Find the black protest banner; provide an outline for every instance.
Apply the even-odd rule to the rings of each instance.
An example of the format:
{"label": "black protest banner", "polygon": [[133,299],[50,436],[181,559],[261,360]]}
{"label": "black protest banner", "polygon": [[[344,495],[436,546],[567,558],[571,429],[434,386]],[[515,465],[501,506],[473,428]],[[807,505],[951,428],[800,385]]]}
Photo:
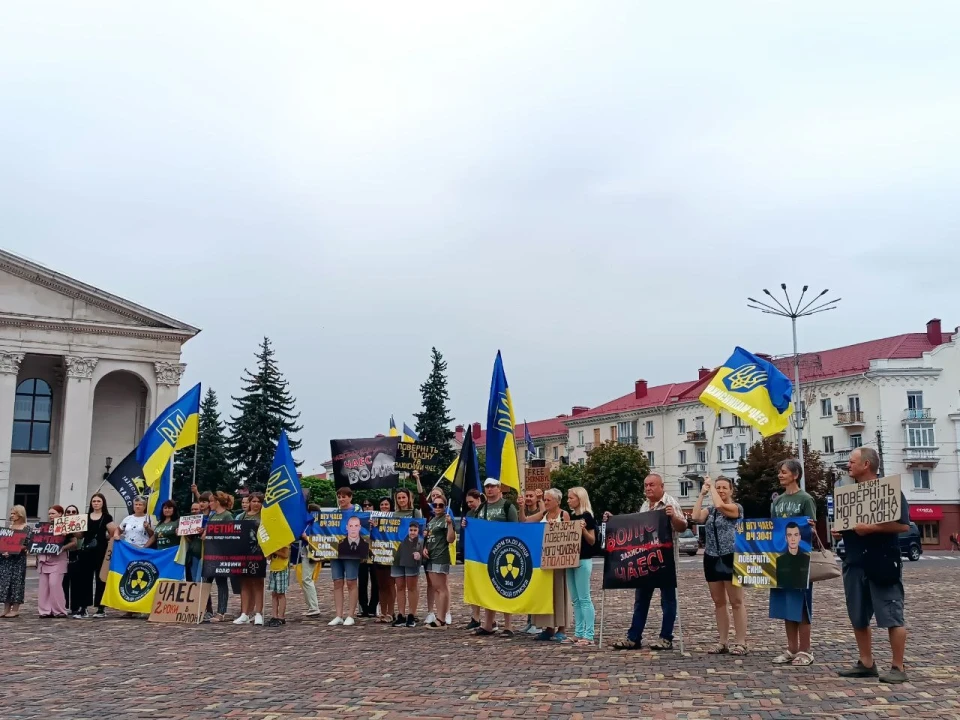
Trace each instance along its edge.
{"label": "black protest banner", "polygon": [[28,549],[28,554],[59,555],[62,545],[66,540],[65,536],[54,534],[51,523],[40,523],[30,537]]}
{"label": "black protest banner", "polygon": [[18,554],[23,550],[25,542],[29,533],[26,529],[18,530],[10,528],[0,528],[0,553]]}
{"label": "black protest banner", "polygon": [[267,564],[261,551],[257,537],[257,522],[250,520],[214,522],[207,525],[203,548],[203,563],[202,574],[204,578],[225,577],[229,576],[261,578],[265,577]]}
{"label": "black protest banner", "polygon": [[436,464],[435,459],[439,452],[437,447],[416,442],[410,443],[401,441],[398,445],[398,452],[394,468],[399,472],[430,472],[434,473],[446,468],[439,468]]}
{"label": "black protest banner", "polygon": [[381,438],[330,440],[335,484],[336,488],[349,487],[353,490],[391,488],[397,487],[399,480],[399,474],[395,466],[398,452],[399,437],[383,437]]}
{"label": "black protest banner", "polygon": [[673,544],[673,533],[670,520],[663,510],[625,515],[612,516],[606,521],[605,542],[603,589],[648,588],[676,588],[676,568]]}

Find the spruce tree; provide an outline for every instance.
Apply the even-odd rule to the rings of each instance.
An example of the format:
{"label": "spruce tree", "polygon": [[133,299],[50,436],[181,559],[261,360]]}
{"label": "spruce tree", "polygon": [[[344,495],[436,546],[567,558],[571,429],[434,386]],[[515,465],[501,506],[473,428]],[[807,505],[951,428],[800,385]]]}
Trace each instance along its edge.
{"label": "spruce tree", "polygon": [[447,364],[440,352],[434,346],[431,351],[432,367],[428,378],[420,387],[422,398],[422,412],[413,414],[416,419],[416,431],[422,443],[435,446],[440,450],[434,461],[439,469],[437,473],[422,477],[425,488],[427,482],[433,483],[455,458],[456,454],[451,445],[454,435],[450,428],[453,418],[449,414],[447,403],[449,399],[446,374]]}
{"label": "spruce tree", "polygon": [[[227,443],[224,423],[220,420],[219,404],[216,392],[209,387],[200,405],[198,442],[195,448],[197,454],[196,463],[196,484],[200,492],[223,490],[233,495],[236,489],[236,483],[232,481],[227,453]],[[192,498],[191,485],[193,481],[194,449],[188,449],[177,453],[174,470],[175,477],[174,496],[181,514],[188,514]]]}
{"label": "spruce tree", "polygon": [[265,489],[276,448],[282,429],[287,431],[291,452],[296,452],[302,443],[293,436],[303,428],[296,424],[300,414],[295,412],[295,400],[288,390],[288,383],[280,373],[269,338],[265,337],[256,356],[257,364],[256,373],[245,369],[243,395],[232,398],[237,415],[230,418],[230,437],[227,447],[227,456],[238,480],[243,479],[250,491],[261,491]]}

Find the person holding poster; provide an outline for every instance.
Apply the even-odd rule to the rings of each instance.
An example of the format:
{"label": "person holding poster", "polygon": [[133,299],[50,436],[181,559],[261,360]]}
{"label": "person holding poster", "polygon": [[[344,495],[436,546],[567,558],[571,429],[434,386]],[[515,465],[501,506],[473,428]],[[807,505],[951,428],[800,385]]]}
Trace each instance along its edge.
{"label": "person holding poster", "polygon": [[[263,614],[264,594],[264,577],[248,577],[244,576],[240,579],[241,599],[241,613],[232,623],[239,625],[251,623],[251,615],[255,625],[260,626],[264,624]],[[256,528],[259,528],[264,497],[262,493],[254,492],[248,496],[248,509],[240,519],[254,521]],[[254,530],[251,545],[259,549],[259,544],[257,540],[256,530]]]}
{"label": "person holding poster", "polygon": [[[737,521],[743,517],[743,507],[733,500],[733,484],[729,478],[721,476],[713,483],[708,475],[703,480],[701,491],[692,513],[692,519],[699,524],[705,524],[705,550],[703,564],[705,577],[715,608],[715,613],[719,635],[719,643],[708,653],[719,654],[746,655],[747,612],[743,600],[743,588],[733,585],[734,547]],[[730,623],[728,604],[732,612],[735,631],[735,643],[728,647]],[[705,510],[702,506],[707,494],[711,497],[714,508]]]}
{"label": "person holding poster", "polygon": [[[355,626],[354,614],[358,603],[358,589],[359,567],[361,560],[369,555],[369,544],[360,537],[361,524],[359,518],[349,518],[347,525],[347,538],[340,542],[337,559],[331,560],[331,569],[336,616],[329,622],[327,626]],[[337,489],[336,493],[338,508],[341,512],[357,512],[361,508],[353,503],[353,490],[345,486]],[[346,605],[344,599],[344,591],[346,585]]]}
{"label": "person holding poster", "polygon": [[[379,594],[379,614],[374,622],[384,624],[392,623],[395,619],[394,610],[396,602],[396,587],[395,582],[391,575],[391,565],[375,564],[372,567]],[[390,497],[381,497],[378,505],[380,513],[393,514],[393,504]],[[374,612],[377,612],[377,608],[373,607]]]}
{"label": "person holding poster", "polygon": [[[309,544],[309,537],[305,529],[301,536],[302,548],[300,555],[300,565],[299,569],[300,583],[307,609],[303,616],[308,617],[315,617],[321,615],[316,588],[316,581],[321,568],[321,562],[312,558],[308,550]],[[319,505],[310,503],[306,509],[316,518],[321,509]]]}
{"label": "person holding poster", "polygon": [[[218,491],[212,495],[209,504],[210,515],[207,523],[218,523],[229,522],[234,519],[231,512],[234,502],[234,497],[223,491]],[[228,577],[219,576],[215,578],[204,578],[202,582],[211,583],[216,582],[217,590],[217,613],[210,618],[210,622],[218,623],[224,621],[228,608],[230,589]],[[201,547],[201,564],[202,562],[202,545]],[[209,595],[208,593],[208,603],[210,603]],[[197,578],[198,583],[201,578]]]}
{"label": "person holding poster", "polygon": [[418,580],[422,559],[423,544],[420,538],[420,524],[411,522],[408,531],[408,536],[399,544],[391,572],[396,584],[398,614],[391,627],[416,627],[415,615],[418,601]]}
{"label": "person holding poster", "polygon": [[[517,522],[519,518],[517,507],[504,497],[500,480],[489,476],[484,482],[484,494],[486,502],[482,504],[477,514],[478,518],[492,521]],[[484,609],[484,624],[472,632],[477,636],[489,636],[494,634],[494,626],[495,610]],[[504,613],[504,628],[500,637],[511,638],[515,635],[511,628],[511,613]]]}
{"label": "person holding poster", "polygon": [[[809,666],[815,661],[811,653],[812,585],[808,585],[805,589],[786,589],[776,588],[770,590],[769,615],[770,619],[780,619],[784,621],[788,647],[786,651],[772,661],[778,665]],[[809,517],[809,524],[816,526],[816,504],[814,499],[799,486],[804,470],[797,459],[788,459],[778,463],[778,478],[783,491],[777,498],[772,507],[771,514],[774,518]]]}
{"label": "person holding poster", "polygon": [[[4,604],[3,618],[15,618],[19,616],[19,609],[24,600],[27,563],[26,562],[27,543],[26,539],[20,552],[16,553],[5,552],[0,555],[0,603]],[[8,527],[15,531],[27,531],[26,510],[23,505],[14,505],[10,511],[9,519],[10,523]]]}
{"label": "person holding poster", "polygon": [[[41,554],[37,556],[37,572],[39,577],[38,608],[39,617],[44,618],[56,617],[61,618],[67,617],[66,602],[63,587],[63,580],[67,570],[68,553],[77,548],[77,538],[70,536],[63,536],[58,553],[53,555]],[[59,504],[49,507],[48,516],[50,523],[64,514],[64,509]]]}
{"label": "person holding poster", "polygon": [[[461,539],[465,548],[466,538],[466,518],[476,518],[483,501],[483,496],[477,489],[470,489],[466,495],[466,502],[468,509],[464,518],[461,518]],[[481,627],[481,608],[476,605],[468,605],[471,612],[471,619],[466,628],[469,632]]]}
{"label": "person holding poster", "polygon": [[[564,632],[573,620],[572,606],[567,584],[565,570],[552,572],[553,613],[548,615],[532,615],[529,622],[535,626],[542,626],[543,630],[534,639],[540,641],[571,642]],[[560,505],[563,495],[557,488],[550,488],[543,493],[544,512],[539,522],[546,523],[571,520],[569,513],[563,510]]]}
{"label": "person holding poster", "polygon": [[[845,548],[842,569],[847,610],[853,628],[859,655],[856,665],[838,672],[841,677],[855,678],[878,677],[881,683],[898,684],[908,681],[904,666],[904,658],[907,635],[904,620],[904,608],[905,596],[901,573],[902,566],[898,534],[909,530],[909,508],[905,497],[901,491],[899,517],[894,521],[872,524],[859,523],[851,530],[842,532]],[[879,454],[872,448],[860,447],[852,452],[848,462],[848,473],[858,484],[878,479]],[[892,653],[892,665],[889,671],[880,676],[872,651],[870,621],[872,616],[876,616],[877,626],[887,629]]]}
{"label": "person holding poster", "polygon": [[432,586],[434,599],[436,603],[436,615],[426,626],[431,629],[441,629],[449,627],[450,594],[447,581],[451,563],[450,549],[457,536],[452,517],[448,514],[445,496],[438,488],[432,492],[432,502],[433,516],[426,525],[426,536],[423,554],[427,561],[426,570],[428,588]]}
{"label": "person holding poster", "polygon": [[575,644],[582,646],[592,646],[594,641],[595,609],[591,598],[590,581],[592,572],[594,549],[597,537],[597,525],[592,513],[592,508],[587,491],[582,487],[578,486],[570,489],[567,497],[570,510],[570,520],[581,522],[581,538],[580,563],[578,567],[566,570],[567,584],[571,595],[575,619]]}

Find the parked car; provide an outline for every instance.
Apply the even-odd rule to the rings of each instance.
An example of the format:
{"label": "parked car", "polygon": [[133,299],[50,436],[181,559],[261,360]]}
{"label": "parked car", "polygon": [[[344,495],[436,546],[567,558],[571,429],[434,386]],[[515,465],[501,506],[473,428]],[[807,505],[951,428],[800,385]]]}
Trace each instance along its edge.
{"label": "parked car", "polygon": [[[914,522],[909,522],[909,531],[899,534],[900,553],[912,561],[918,561],[922,554],[921,534],[917,526]],[[837,553],[842,559],[845,554],[843,539],[837,541],[836,548]]]}
{"label": "parked car", "polygon": [[699,540],[697,534],[688,528],[678,536],[678,546],[679,552],[693,556],[697,555],[699,547]]}

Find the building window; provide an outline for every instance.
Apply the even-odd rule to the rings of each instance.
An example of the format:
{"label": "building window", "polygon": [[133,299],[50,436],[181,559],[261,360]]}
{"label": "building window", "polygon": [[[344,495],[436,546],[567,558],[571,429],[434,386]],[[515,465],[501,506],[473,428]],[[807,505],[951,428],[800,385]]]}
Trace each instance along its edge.
{"label": "building window", "polygon": [[921,544],[928,545],[939,545],[939,522],[928,522],[926,523],[918,523],[917,526],[920,532],[921,538]]}
{"label": "building window", "polygon": [[646,437],[650,438],[654,437],[654,421],[647,421],[645,425]]}
{"label": "building window", "polygon": [[585,466],[585,458],[580,458],[578,462],[581,467]]}
{"label": "building window", "polygon": [[834,447],[834,440],[833,436],[823,436],[823,449],[824,453],[831,454],[835,452]]}
{"label": "building window", "polygon": [[682,418],[677,420],[678,434],[682,435],[686,433],[686,426],[685,419]]}
{"label": "building window", "polygon": [[931,423],[922,423],[924,424],[907,425],[907,443],[908,447],[935,447],[935,440],[934,425]]}
{"label": "building window", "polygon": [[703,416],[699,416],[695,418],[695,430],[699,432],[705,432],[705,427],[704,420]]}
{"label": "building window", "polygon": [[726,456],[726,460],[732,460],[734,457],[734,444],[727,444],[723,447],[725,447]]}
{"label": "building window", "polygon": [[618,441],[619,436],[617,426],[613,425],[610,428],[610,441],[614,442],[614,443]]}
{"label": "building window", "polygon": [[693,484],[688,481],[681,480],[680,485],[680,497],[685,498],[689,497],[690,486]]}
{"label": "building window", "polygon": [[655,456],[654,451],[650,451],[646,453],[648,461],[648,467],[652,468],[656,466],[655,460]]}
{"label": "building window", "polygon": [[559,446],[554,445],[553,450],[553,460],[558,462],[559,458]]}
{"label": "building window", "polygon": [[805,401],[800,401],[800,417],[806,421],[807,415],[807,410]]}
{"label": "building window", "polygon": [[930,479],[930,471],[927,469],[914,469],[913,474],[913,488],[916,490],[931,490]]}
{"label": "building window", "polygon": [[848,408],[851,413],[857,413],[861,411],[859,395],[848,396]]}
{"label": "building window", "polygon": [[821,412],[821,417],[831,417],[833,413],[832,402],[831,398],[824,398],[820,400]]}
{"label": "building window", "polygon": [[742,419],[738,416],[734,416],[733,420],[734,424],[734,427],[742,427]]}
{"label": "building window", "polygon": [[706,455],[706,451],[703,447],[697,450],[697,461],[702,464],[704,464],[707,462]]}
{"label": "building window", "polygon": [[40,485],[32,485],[16,484],[14,488],[14,505],[21,505],[25,508],[27,516],[31,518],[38,517]]}
{"label": "building window", "polygon": [[717,446],[717,453],[716,457],[717,459],[717,463],[722,462],[723,458],[723,447],[721,446]]}
{"label": "building window", "polygon": [[907,408],[914,411],[923,409],[923,395],[922,391],[909,391],[907,394]]}
{"label": "building window", "polygon": [[16,389],[12,448],[12,452],[31,452],[48,453],[50,448],[50,439],[52,404],[52,394],[49,384],[39,379],[30,379],[22,382]]}
{"label": "building window", "polygon": [[583,447],[585,443],[584,442],[584,431],[580,430],[579,432],[578,430],[578,447]]}
{"label": "building window", "polygon": [[850,434],[850,450],[857,448],[862,447],[862,434]]}
{"label": "building window", "polygon": [[747,452],[747,447],[746,443],[740,443],[739,448],[739,459],[745,459]]}
{"label": "building window", "polygon": [[687,464],[687,459],[686,450],[679,450],[678,453],[678,461],[679,465],[683,466]]}

